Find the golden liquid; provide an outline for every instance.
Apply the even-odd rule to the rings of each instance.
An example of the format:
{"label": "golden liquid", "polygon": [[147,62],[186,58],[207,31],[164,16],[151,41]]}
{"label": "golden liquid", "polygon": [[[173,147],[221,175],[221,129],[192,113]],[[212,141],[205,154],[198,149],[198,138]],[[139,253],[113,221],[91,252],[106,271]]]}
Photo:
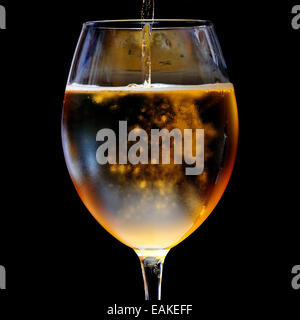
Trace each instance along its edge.
{"label": "golden liquid", "polygon": [[[225,189],[231,174],[236,153],[238,130],[238,120],[235,96],[232,83],[195,86],[184,86],[141,88],[120,88],[70,87],[66,90],[63,118],[63,143],[66,161],[74,184],[83,202],[91,213],[104,228],[120,241],[133,248],[144,249],[160,249],[173,247],[189,235],[202,224],[217,204]],[[128,121],[128,132],[135,128],[143,128],[150,135],[151,129],[192,129],[204,129],[205,143],[204,171],[201,175],[187,176],[185,172],[186,164],[151,164],[151,160],[146,164],[113,164],[99,165],[96,160],[96,151],[100,144],[95,138],[99,129],[110,128],[118,135],[119,121]],[[174,147],[172,143],[171,154]]]}

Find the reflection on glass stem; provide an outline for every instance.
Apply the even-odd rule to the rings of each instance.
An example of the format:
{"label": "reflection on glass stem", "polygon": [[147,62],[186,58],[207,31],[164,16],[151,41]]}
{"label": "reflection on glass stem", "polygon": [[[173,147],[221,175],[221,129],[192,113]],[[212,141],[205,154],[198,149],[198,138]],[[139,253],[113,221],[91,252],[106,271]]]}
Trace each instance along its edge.
{"label": "reflection on glass stem", "polygon": [[139,257],[141,264],[144,282],[145,296],[145,300],[161,300],[161,287],[163,266],[165,258],[169,250],[136,250],[135,251]]}

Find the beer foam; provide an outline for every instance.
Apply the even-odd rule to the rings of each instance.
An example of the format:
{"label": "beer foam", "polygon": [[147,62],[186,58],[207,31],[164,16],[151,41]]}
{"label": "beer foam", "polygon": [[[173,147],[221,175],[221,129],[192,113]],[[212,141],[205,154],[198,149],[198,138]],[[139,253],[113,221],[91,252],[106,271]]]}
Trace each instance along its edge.
{"label": "beer foam", "polygon": [[151,84],[151,87],[144,87],[143,85],[125,86],[114,87],[110,86],[85,85],[74,83],[70,85],[67,85],[66,90],[68,92],[98,92],[102,91],[129,92],[153,92],[166,91],[203,90],[207,91],[222,90],[233,90],[233,84],[228,82],[229,83],[219,83],[196,85],[183,85],[167,84],[157,83]]}

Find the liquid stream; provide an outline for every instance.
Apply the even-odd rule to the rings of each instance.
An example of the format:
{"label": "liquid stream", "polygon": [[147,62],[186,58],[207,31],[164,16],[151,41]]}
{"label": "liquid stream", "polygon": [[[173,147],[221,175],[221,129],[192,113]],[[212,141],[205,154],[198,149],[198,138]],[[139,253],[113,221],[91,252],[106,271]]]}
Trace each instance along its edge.
{"label": "liquid stream", "polygon": [[[151,23],[147,23],[143,26],[142,35],[142,57],[143,77],[144,81],[143,82],[144,87],[151,87],[151,37],[152,25],[153,23],[149,22]],[[154,0],[143,0],[142,6],[141,17],[142,20],[147,19],[147,20],[151,19],[154,20]]]}

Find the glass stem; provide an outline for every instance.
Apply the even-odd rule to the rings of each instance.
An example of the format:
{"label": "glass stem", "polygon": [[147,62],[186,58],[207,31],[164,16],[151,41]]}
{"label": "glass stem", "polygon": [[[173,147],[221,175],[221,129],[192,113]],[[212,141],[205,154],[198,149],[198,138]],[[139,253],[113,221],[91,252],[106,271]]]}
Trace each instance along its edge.
{"label": "glass stem", "polygon": [[165,258],[169,250],[168,249],[164,250],[135,250],[140,259],[142,270],[144,282],[145,296],[145,300],[161,300],[161,287],[163,266]]}

